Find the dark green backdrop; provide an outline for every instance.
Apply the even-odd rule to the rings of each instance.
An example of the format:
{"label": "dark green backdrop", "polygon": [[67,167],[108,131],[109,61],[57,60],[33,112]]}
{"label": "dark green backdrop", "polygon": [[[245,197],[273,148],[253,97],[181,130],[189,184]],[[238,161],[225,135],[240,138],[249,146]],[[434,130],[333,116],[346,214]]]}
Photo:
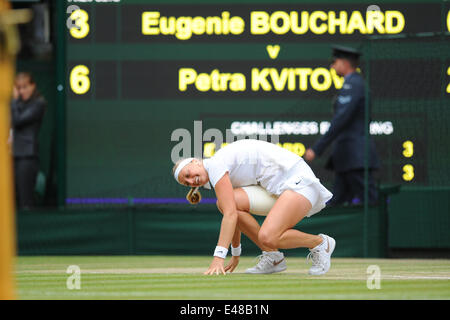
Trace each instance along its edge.
{"label": "dark green backdrop", "polygon": [[[252,68],[275,68],[280,74],[283,68],[324,68],[328,71],[332,44],[341,44],[364,49],[368,36],[357,31],[349,34],[334,33],[315,34],[309,31],[303,35],[270,33],[260,36],[250,34],[250,12],[259,10],[271,13],[275,11],[323,11],[348,12],[348,18],[357,10],[364,17],[370,3],[366,1],[321,1],[312,3],[307,1],[223,1],[213,4],[206,1],[143,1],[130,0],[115,4],[76,4],[87,13],[90,30],[83,39],[76,39],[66,30],[66,49],[63,53],[66,61],[66,146],[65,195],[66,203],[77,207],[82,199],[155,198],[183,197],[186,191],[174,183],[170,173],[172,165],[171,151],[179,143],[171,138],[176,129],[187,129],[191,135],[191,152],[180,156],[203,156],[195,152],[197,140],[203,146],[202,134],[209,129],[216,128],[224,135],[234,121],[289,122],[296,121],[323,122],[332,118],[332,100],[336,92],[335,84],[323,91],[314,90],[308,80],[308,90],[289,90],[251,91]],[[419,58],[431,59],[426,67],[440,76],[426,78],[429,85],[424,91],[419,84],[426,76],[425,68],[411,74],[420,62],[413,61],[415,50],[421,47],[423,39],[413,39],[399,46],[396,40],[385,44],[392,54],[383,57],[376,54],[364,55],[361,70],[365,74],[366,62],[370,60],[372,73],[371,83],[375,88],[372,121],[382,124],[390,123],[394,132],[372,135],[383,163],[377,177],[381,183],[397,183],[428,186],[430,177],[439,174],[428,168],[426,155],[431,147],[427,130],[441,121],[434,117],[431,123],[423,120],[433,99],[439,99],[446,79],[445,61],[441,61],[442,54],[431,51]],[[142,15],[144,11],[158,11],[163,16],[220,16],[223,11],[229,11],[231,16],[241,16],[245,22],[245,30],[242,35],[195,35],[185,41],[170,35],[144,36],[141,31]],[[419,1],[399,2],[381,1],[378,5],[382,12],[399,10],[405,18],[405,26],[399,36],[420,32],[439,32],[445,29],[446,7],[439,1]],[[179,72],[180,68],[190,68],[209,74],[215,69],[230,73],[240,72],[246,76],[246,91],[199,92],[191,84],[185,92],[178,89]],[[76,94],[70,82],[70,74],[74,66],[84,65],[89,69],[90,89],[82,94]],[[415,177],[411,182],[402,179],[404,162],[402,143],[411,139],[415,145]],[[298,142],[309,148],[321,135],[316,133],[311,135],[299,134],[281,134],[279,142]],[[318,176],[330,189],[333,180],[332,173],[323,169],[328,153],[311,165]],[[391,108],[394,100],[403,99],[407,100],[425,98],[421,93],[426,92],[427,104],[404,109]],[[270,59],[266,45],[280,45],[280,51],[277,59]],[[200,134],[195,133],[194,124],[195,120],[203,122]],[[393,72],[398,74],[392,81],[385,81],[385,76]],[[393,84],[397,87],[396,94],[384,95],[387,90],[392,93]],[[58,17],[66,22],[68,14]],[[416,77],[412,86],[408,86],[412,77]],[[416,130],[419,125],[426,130]]]}
{"label": "dark green backdrop", "polygon": [[[328,68],[332,43],[362,48],[364,54],[361,69],[369,83],[373,122],[393,124],[393,134],[372,135],[383,163],[376,180],[383,186],[401,186],[400,192],[383,199],[381,206],[364,211],[362,207],[328,209],[313,218],[304,220],[298,227],[308,232],[325,232],[338,238],[336,256],[386,256],[402,250],[449,250],[449,153],[448,144],[449,102],[447,87],[449,80],[450,51],[448,37],[439,32],[447,32],[448,1],[377,1],[380,10],[401,10],[407,21],[404,31],[385,40],[368,40],[367,35],[314,35],[310,33],[303,37],[270,35],[255,37],[250,35],[198,37],[183,41],[168,37],[153,38],[139,34],[140,13],[144,10],[160,10],[167,15],[217,15],[224,10],[247,18],[250,10],[365,11],[371,1],[307,1],[231,0],[212,6],[209,1],[149,1],[127,0],[117,4],[77,4],[88,12],[91,31],[85,39],[75,40],[68,34],[66,4],[55,1],[55,61],[18,61],[17,70],[34,72],[40,90],[49,103],[41,134],[41,171],[47,178],[47,199],[40,202],[45,206],[54,205],[57,192],[59,209],[41,209],[17,214],[19,254],[209,254],[217,239],[220,217],[213,205],[136,205],[135,198],[166,201],[184,198],[186,190],[174,182],[171,173],[171,150],[179,142],[170,140],[175,129],[185,128],[195,137],[194,121],[202,121],[201,133],[216,127],[224,136],[233,121],[329,121],[332,115],[331,104],[336,91],[334,85],[325,91],[309,90],[257,92],[249,91],[251,68],[273,67],[280,72],[284,68]],[[223,71],[245,73],[248,82],[246,92],[203,93],[190,89],[182,93],[177,89],[178,68],[193,67],[199,72]],[[75,95],[70,86],[70,70],[80,63],[90,68],[91,89],[84,95]],[[332,188],[333,174],[323,169],[326,154],[311,165],[326,187]],[[280,142],[302,142],[307,148],[319,138],[319,134],[307,135],[280,135]],[[402,177],[404,164],[414,165],[414,179],[406,182]],[[414,142],[414,157],[405,158],[402,143],[407,140]],[[271,60],[265,48],[269,45],[281,45],[277,59]],[[255,246],[245,241],[245,251],[257,254]],[[213,192],[205,191],[204,198],[214,198]],[[191,141],[191,151],[195,150],[195,142]],[[291,254],[307,254],[300,250]],[[56,91],[59,84],[64,90]]]}

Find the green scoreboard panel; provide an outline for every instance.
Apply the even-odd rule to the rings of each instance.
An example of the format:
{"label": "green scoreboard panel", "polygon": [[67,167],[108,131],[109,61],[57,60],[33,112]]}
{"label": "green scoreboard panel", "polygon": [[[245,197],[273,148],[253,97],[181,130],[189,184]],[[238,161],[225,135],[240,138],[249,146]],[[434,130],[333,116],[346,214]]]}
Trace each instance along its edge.
{"label": "green scoreboard panel", "polygon": [[[65,88],[66,104],[66,203],[71,205],[86,204],[123,204],[167,203],[184,201],[186,190],[174,181],[170,171],[174,161],[183,156],[209,157],[226,143],[240,138],[258,138],[276,143],[300,155],[327,131],[332,115],[332,100],[344,82],[330,67],[331,43],[360,47],[368,36],[383,35],[392,37],[407,34],[447,31],[449,20],[442,3],[437,1],[397,2],[378,1],[376,7],[367,1],[312,1],[238,0],[219,1],[85,0],[66,2],[66,42],[65,51],[66,69]],[[402,183],[412,185],[427,185],[429,177],[427,151],[428,131],[423,121],[427,111],[421,109],[391,110],[382,102],[403,99],[411,100],[448,97],[445,85],[448,79],[440,53],[435,54],[422,73],[413,71],[424,67],[420,60],[408,59],[406,50],[403,57],[372,57],[370,68],[371,89],[374,94],[370,130],[383,164],[377,178],[383,183]],[[330,151],[311,164],[317,176],[331,189],[333,173],[322,169]],[[426,81],[428,72],[441,75],[432,79],[425,95],[420,92],[420,81]],[[393,70],[408,77],[397,77],[397,82],[383,81]],[[416,77],[414,81],[407,82],[409,77]],[[391,41],[387,46],[399,46]],[[366,72],[363,62],[360,72]],[[212,192],[205,197],[214,197]]]}

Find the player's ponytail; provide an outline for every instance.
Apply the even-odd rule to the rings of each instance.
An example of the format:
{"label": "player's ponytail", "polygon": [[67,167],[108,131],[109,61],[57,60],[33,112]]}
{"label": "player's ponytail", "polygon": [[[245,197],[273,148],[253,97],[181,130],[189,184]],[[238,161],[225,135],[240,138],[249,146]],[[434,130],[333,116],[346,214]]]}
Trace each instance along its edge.
{"label": "player's ponytail", "polygon": [[186,197],[190,204],[198,204],[201,200],[202,199],[200,191],[199,190],[198,191],[199,187],[192,187],[188,193]]}

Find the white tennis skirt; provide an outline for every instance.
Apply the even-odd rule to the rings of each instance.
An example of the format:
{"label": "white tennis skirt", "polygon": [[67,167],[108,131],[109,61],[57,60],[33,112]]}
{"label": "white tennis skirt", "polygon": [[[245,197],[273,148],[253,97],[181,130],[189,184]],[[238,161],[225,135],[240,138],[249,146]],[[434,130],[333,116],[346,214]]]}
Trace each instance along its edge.
{"label": "white tennis skirt", "polygon": [[[326,202],[332,198],[332,193],[321,184],[318,179],[309,175],[306,177],[301,175],[305,168],[297,168],[290,172],[290,175],[282,185],[277,195],[269,192],[260,185],[243,186],[242,188],[248,195],[250,207],[250,213],[262,216],[266,216],[272,208],[281,193],[286,190],[292,190],[306,197],[310,202],[312,207],[306,216],[309,217],[322,210],[326,206]],[[299,184],[299,176],[303,178]]]}

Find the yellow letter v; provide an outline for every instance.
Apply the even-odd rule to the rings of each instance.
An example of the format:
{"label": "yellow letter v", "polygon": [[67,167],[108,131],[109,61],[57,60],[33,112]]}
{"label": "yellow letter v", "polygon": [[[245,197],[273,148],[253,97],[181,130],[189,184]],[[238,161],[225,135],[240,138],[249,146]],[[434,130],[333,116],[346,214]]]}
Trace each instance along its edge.
{"label": "yellow letter v", "polygon": [[278,55],[280,50],[280,46],[278,45],[273,45],[275,46],[269,45],[266,48],[269,55],[271,59],[276,59]]}

